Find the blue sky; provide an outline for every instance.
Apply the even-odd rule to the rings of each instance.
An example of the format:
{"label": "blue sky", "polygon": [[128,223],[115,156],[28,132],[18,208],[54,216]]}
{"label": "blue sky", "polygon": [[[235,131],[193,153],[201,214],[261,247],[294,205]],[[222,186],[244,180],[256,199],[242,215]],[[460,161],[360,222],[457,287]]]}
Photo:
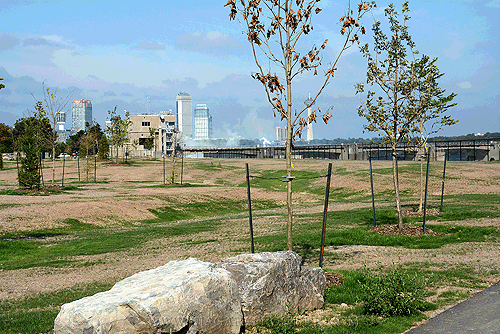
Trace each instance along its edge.
{"label": "blue sky", "polygon": [[[12,124],[35,104],[31,93],[42,98],[42,80],[52,87],[58,86],[61,95],[75,88],[74,99],[92,99],[94,118],[103,125],[108,111],[118,104],[118,109],[139,113],[146,112],[146,98],[150,96],[150,111],[175,110],[175,95],[182,90],[187,92],[193,97],[193,107],[198,103],[207,103],[213,117],[214,135],[218,137],[274,138],[275,126],[282,126],[266,102],[263,88],[249,76],[255,68],[247,41],[238,22],[229,21],[226,1],[140,1],[82,0],[78,1],[26,0],[2,0],[0,8],[0,77],[4,77],[5,89],[0,90],[0,122]],[[451,116],[460,120],[458,124],[445,130],[442,134],[451,135],[500,131],[500,9],[500,0],[472,1],[462,0],[450,1],[410,0],[410,33],[420,53],[439,58],[437,64],[445,76],[440,80],[444,89],[458,94],[455,101],[459,104],[450,111]],[[337,76],[315,104],[323,109],[333,105],[333,117],[328,125],[318,124],[314,126],[315,138],[375,137],[374,133],[362,133],[363,119],[359,118],[356,109],[360,99],[354,95],[354,83],[365,81],[366,63],[355,47],[341,57]],[[341,41],[337,23],[349,1],[321,1],[322,12],[313,19],[314,30],[304,42],[308,45],[330,39],[324,57],[326,64],[335,57]],[[294,102],[298,109],[317,82],[307,76],[296,81],[293,88]],[[384,22],[383,10],[391,1],[378,1],[374,17]],[[374,20],[366,16],[364,23],[369,28]],[[362,43],[371,43],[370,36],[363,36]],[[394,1],[396,8],[400,12],[402,1]]]}

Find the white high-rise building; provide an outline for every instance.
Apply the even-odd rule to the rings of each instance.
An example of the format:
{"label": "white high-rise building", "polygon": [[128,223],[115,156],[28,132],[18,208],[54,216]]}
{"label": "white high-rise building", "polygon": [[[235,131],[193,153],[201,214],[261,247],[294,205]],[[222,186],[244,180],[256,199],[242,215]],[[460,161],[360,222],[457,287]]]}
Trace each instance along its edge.
{"label": "white high-rise building", "polygon": [[199,140],[206,140],[211,139],[212,135],[212,117],[209,112],[209,109],[206,104],[197,104],[194,113],[194,139]]}
{"label": "white high-rise building", "polygon": [[[309,97],[304,102],[305,105],[309,107],[307,109],[308,111],[308,118],[311,116],[312,110],[313,101],[309,92]],[[313,132],[312,123],[309,123],[307,126],[307,141],[309,141],[313,140]]]}
{"label": "white high-rise building", "polygon": [[60,111],[56,113],[56,123],[57,123],[56,127],[57,137],[57,142],[65,142],[67,138],[67,132],[65,128],[66,118],[66,114],[64,111]]}
{"label": "white high-rise building", "polygon": [[185,139],[193,137],[192,116],[192,98],[188,93],[184,92],[180,92],[176,97],[176,121],[177,127],[180,132]]}
{"label": "white high-rise building", "polygon": [[285,142],[287,137],[286,128],[276,127],[276,141],[281,142]]}

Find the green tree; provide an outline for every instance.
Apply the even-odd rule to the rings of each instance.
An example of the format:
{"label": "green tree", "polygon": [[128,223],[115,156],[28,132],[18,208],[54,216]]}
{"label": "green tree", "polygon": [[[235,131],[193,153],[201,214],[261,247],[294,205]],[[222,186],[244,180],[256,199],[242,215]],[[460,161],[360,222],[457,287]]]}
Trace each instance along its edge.
{"label": "green tree", "polygon": [[[413,134],[419,133],[421,124],[438,119],[441,125],[451,125],[457,122],[443,114],[455,104],[451,102],[456,94],[444,95],[445,91],[440,87],[437,81],[442,75],[436,65],[437,58],[431,60],[428,56],[424,55],[417,59],[418,51],[414,50],[415,45],[408,32],[409,8],[406,0],[401,8],[404,18],[402,24],[398,19],[398,14],[391,3],[385,10],[385,15],[388,19],[392,36],[389,37],[382,32],[380,20],[373,25],[373,36],[374,40],[373,49],[374,54],[370,53],[368,43],[361,48],[364,57],[368,59],[367,76],[367,85],[379,87],[380,96],[375,97],[376,91],[367,91],[366,100],[362,101],[358,109],[359,116],[364,117],[369,123],[363,126],[365,130],[377,132],[391,146],[392,156],[393,179],[399,227],[403,226],[399,188],[397,161],[397,147],[399,143],[410,140]],[[364,91],[364,84],[356,84],[356,90],[360,97]]]}
{"label": "green tree", "polygon": [[85,133],[85,131],[84,130],[80,130],[80,131],[74,134],[67,139],[66,144],[66,148],[65,152],[70,155],[74,153],[79,153],[79,149],[81,138]]}
{"label": "green tree", "polygon": [[86,123],[84,134],[80,138],[80,144],[79,149],[80,155],[85,153],[85,162],[84,166],[85,178],[85,182],[89,182],[90,174],[92,170],[92,162],[94,162],[94,157],[97,151],[98,145],[98,141],[101,134],[99,124],[93,122],[93,125]]}
{"label": "green tree", "polygon": [[13,144],[12,129],[4,123],[0,123],[0,170],[3,169],[3,162],[2,153],[7,152],[13,152]]}
{"label": "green tree", "polygon": [[103,160],[107,160],[109,156],[109,143],[105,135],[103,135],[99,138],[98,147],[98,155],[99,159]]}
{"label": "green tree", "polygon": [[151,127],[149,129],[149,137],[145,139],[143,143],[143,147],[147,150],[151,150],[153,149],[155,145],[156,133],[156,129]]}
{"label": "green tree", "polygon": [[50,126],[41,102],[37,102],[35,106],[35,110],[32,116],[20,119],[15,124],[14,128],[16,149],[22,153],[20,161],[21,165],[18,175],[19,186],[26,189],[40,189],[41,176],[40,171],[41,156],[43,145],[47,139],[47,125],[50,129]]}
{"label": "green tree", "polygon": [[262,83],[268,100],[272,107],[274,115],[286,120],[287,137],[286,144],[287,203],[288,211],[287,234],[287,249],[292,250],[292,169],[291,160],[292,144],[296,136],[300,137],[307,124],[315,122],[317,117],[322,117],[326,124],[331,117],[328,111],[322,113],[318,108],[308,117],[304,117],[304,111],[313,104],[325,88],[333,79],[341,54],[355,42],[359,43],[358,34],[366,32],[359,22],[364,14],[371,9],[373,3],[361,2],[358,7],[356,12],[348,8],[346,14],[340,18],[341,34],[345,37],[341,50],[333,62],[324,68],[323,76],[308,105],[295,106],[296,112],[292,113],[293,106],[292,99],[292,84],[293,80],[308,73],[318,76],[318,70],[322,68],[322,50],[326,47],[328,40],[324,41],[320,46],[308,46],[301,38],[310,33],[313,29],[311,22],[314,15],[322,11],[318,6],[320,0],[265,0],[259,1],[229,0],[225,6],[230,6],[230,19],[238,18],[251,45],[254,60],[257,66],[257,72],[253,73],[252,77]]}
{"label": "green tree", "polygon": [[116,111],[117,107],[116,105],[113,111],[109,110],[108,113],[108,119],[111,124],[107,127],[105,131],[108,136],[109,143],[115,148],[116,154],[116,163],[118,163],[118,148],[123,146],[124,144],[128,142],[128,129],[132,123],[129,117],[129,113],[127,111],[123,119]]}

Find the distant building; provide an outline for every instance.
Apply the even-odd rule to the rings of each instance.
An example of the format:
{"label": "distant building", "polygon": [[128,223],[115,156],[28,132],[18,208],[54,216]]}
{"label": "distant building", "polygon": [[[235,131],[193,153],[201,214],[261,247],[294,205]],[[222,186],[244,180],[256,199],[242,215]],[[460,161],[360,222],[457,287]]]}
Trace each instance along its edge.
{"label": "distant building", "polygon": [[183,138],[187,139],[193,137],[192,117],[192,98],[188,93],[184,92],[180,92],[176,97],[176,122],[178,130],[182,133]]}
{"label": "distant building", "polygon": [[81,130],[85,130],[87,121],[90,125],[92,122],[92,104],[90,100],[85,100],[74,100],[72,104],[72,110],[71,108],[72,116],[72,130],[76,133]]}
{"label": "distant building", "polygon": [[195,132],[194,139],[197,140],[206,140],[212,138],[212,117],[210,114],[209,109],[206,104],[197,104],[194,113],[194,134]]}
{"label": "distant building", "polygon": [[285,142],[286,140],[287,135],[286,132],[286,128],[276,127],[276,141],[279,142]]}
{"label": "distant building", "polygon": [[[172,148],[172,136],[176,128],[175,124],[176,116],[168,111],[162,111],[157,114],[130,115],[129,118],[131,122],[129,129],[129,143],[134,143],[136,146],[137,155],[150,155],[152,150],[154,156],[161,156],[161,154],[156,154],[156,152],[171,154]],[[153,148],[150,150],[146,150],[144,146],[147,139],[151,138],[150,132],[150,128],[155,130],[154,135]]]}
{"label": "distant building", "polygon": [[[308,99],[305,100],[304,103],[307,107],[308,113],[308,118],[311,116],[312,112],[312,105],[314,104],[313,100],[310,95],[310,92],[309,95]],[[307,141],[312,141],[313,139],[313,132],[312,123],[309,123],[307,126]]]}
{"label": "distant building", "polygon": [[66,118],[66,114],[64,111],[60,111],[56,113],[56,121],[57,125],[56,126],[57,138],[57,142],[65,142],[66,140],[69,136],[68,135],[70,131],[65,129]]}

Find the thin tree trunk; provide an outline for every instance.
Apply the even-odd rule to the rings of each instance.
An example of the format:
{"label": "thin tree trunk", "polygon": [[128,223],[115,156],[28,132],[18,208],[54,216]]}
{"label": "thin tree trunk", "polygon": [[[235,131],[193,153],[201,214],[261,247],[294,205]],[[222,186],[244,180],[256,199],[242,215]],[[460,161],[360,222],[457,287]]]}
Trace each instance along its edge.
{"label": "thin tree trunk", "polygon": [[[292,96],[291,87],[292,89],[291,80],[291,54],[284,54],[286,75],[287,93],[287,130],[286,153],[287,190],[287,207],[288,211],[287,234],[287,250],[293,250],[292,233],[293,218],[292,207],[292,186],[291,171],[292,167],[291,163],[292,137],[293,133],[292,122]],[[287,38],[285,52],[290,51],[290,34],[289,27],[287,24]],[[288,13],[288,0],[286,4],[285,12]]]}
{"label": "thin tree trunk", "polygon": [[398,226],[401,230],[403,226],[403,223],[400,197],[399,190],[398,174],[397,159],[396,148],[395,146],[392,147],[393,163],[392,161],[393,170],[393,175],[395,194],[396,200],[396,204],[398,215]]}
{"label": "thin tree trunk", "polygon": [[[423,208],[423,169],[424,159],[425,153],[423,153],[420,159],[420,199],[418,212],[422,212]],[[421,148],[422,153],[423,152],[425,152],[424,147],[423,145]]]}
{"label": "thin tree trunk", "polygon": [[288,133],[286,147],[286,165],[287,181],[288,179],[287,186],[287,207],[288,211],[287,232],[287,250],[292,250],[293,246],[292,237],[293,214],[292,213],[292,191],[291,170],[291,134],[290,136],[291,130],[291,124],[290,117],[291,111],[287,120],[287,131]]}
{"label": "thin tree trunk", "polygon": [[56,153],[55,148],[55,147],[53,144],[52,151],[52,164],[53,162],[52,171],[52,186],[54,186],[55,182],[55,151]]}

